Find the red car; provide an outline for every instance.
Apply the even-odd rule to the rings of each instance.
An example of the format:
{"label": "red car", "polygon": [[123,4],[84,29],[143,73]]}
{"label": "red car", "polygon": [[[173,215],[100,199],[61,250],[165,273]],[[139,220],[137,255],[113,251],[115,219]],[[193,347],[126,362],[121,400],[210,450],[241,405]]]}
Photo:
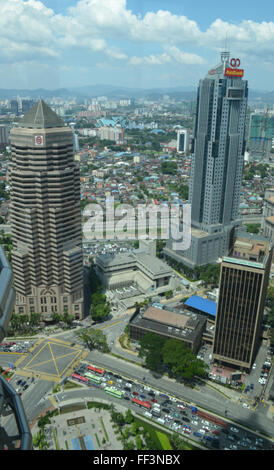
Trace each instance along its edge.
{"label": "red car", "polygon": [[156,399],[152,399],[151,402],[156,403],[157,403],[157,400]]}
{"label": "red car", "polygon": [[215,430],[212,430],[212,433],[216,435],[219,435],[220,434],[219,431]]}
{"label": "red car", "polygon": [[136,396],[139,395],[138,392],[134,391],[133,394],[134,395]]}

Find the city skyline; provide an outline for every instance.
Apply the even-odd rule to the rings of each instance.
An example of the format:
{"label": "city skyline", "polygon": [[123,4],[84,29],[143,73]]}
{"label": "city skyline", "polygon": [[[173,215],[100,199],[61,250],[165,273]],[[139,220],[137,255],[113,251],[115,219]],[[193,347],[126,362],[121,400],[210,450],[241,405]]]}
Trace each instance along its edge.
{"label": "city skyline", "polygon": [[0,88],[18,88],[29,89],[42,88],[53,89],[91,85],[100,83],[142,88],[173,87],[197,87],[199,77],[204,76],[208,70],[216,65],[220,51],[226,47],[231,51],[231,57],[239,57],[251,89],[272,91],[274,23],[273,19],[274,5],[268,0],[264,0],[256,5],[249,5],[246,1],[239,4],[234,0],[227,7],[214,0],[210,0],[207,9],[200,0],[194,2],[173,0],[169,2],[146,0],[58,0],[1,0],[2,12],[0,23],[2,47],[0,57],[2,68]]}

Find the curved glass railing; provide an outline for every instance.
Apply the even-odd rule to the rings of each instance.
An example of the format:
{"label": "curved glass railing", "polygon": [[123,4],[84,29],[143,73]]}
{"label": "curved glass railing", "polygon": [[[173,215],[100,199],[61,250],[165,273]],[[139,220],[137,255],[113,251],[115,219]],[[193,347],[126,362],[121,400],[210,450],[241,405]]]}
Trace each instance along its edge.
{"label": "curved glass railing", "polygon": [[[13,388],[1,374],[0,376],[0,449],[11,449],[28,450],[32,449],[32,436],[29,428],[27,419],[20,396],[16,392]],[[15,292],[13,286],[13,277],[11,268],[1,247],[0,248],[0,342],[5,338],[15,302]],[[16,435],[9,435],[5,427],[7,418],[10,422],[13,417],[15,421],[17,430]]]}

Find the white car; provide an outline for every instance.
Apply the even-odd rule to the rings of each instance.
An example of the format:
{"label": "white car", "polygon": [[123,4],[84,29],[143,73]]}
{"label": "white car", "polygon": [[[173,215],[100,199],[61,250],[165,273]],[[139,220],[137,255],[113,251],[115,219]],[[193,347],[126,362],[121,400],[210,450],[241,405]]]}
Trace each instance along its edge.
{"label": "white car", "polygon": [[210,423],[208,421],[204,420],[200,421],[203,423],[201,424],[209,425]]}
{"label": "white car", "polygon": [[198,422],[193,420],[192,419],[191,423],[197,426],[198,424]]}
{"label": "white car", "polygon": [[238,433],[239,431],[239,429],[234,427],[232,427],[230,428],[232,432]]}
{"label": "white car", "polygon": [[251,409],[250,408],[250,407],[247,403],[243,403],[242,407],[243,406],[245,408]]}
{"label": "white car", "polygon": [[257,369],[256,368],[256,363],[254,363],[252,367],[253,370]]}
{"label": "white car", "polygon": [[206,432],[210,432],[210,431],[209,427],[205,426],[203,426],[203,428]]}

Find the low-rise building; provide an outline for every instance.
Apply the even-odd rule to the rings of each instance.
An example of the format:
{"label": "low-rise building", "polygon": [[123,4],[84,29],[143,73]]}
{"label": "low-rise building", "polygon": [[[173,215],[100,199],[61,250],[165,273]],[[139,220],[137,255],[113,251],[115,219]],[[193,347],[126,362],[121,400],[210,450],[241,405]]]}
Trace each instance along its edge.
{"label": "low-rise building", "polygon": [[144,337],[146,333],[154,333],[169,339],[171,338],[180,340],[196,354],[200,347],[202,339],[202,335],[205,328],[206,320],[202,315],[195,314],[183,309],[175,311],[149,306],[145,311],[141,311],[133,316],[129,324],[130,339],[134,341],[139,341]]}
{"label": "low-rise building", "polygon": [[151,296],[158,295],[163,295],[168,291],[172,289],[172,279],[173,271],[167,264],[157,258],[157,257],[145,252],[136,250],[130,253],[108,254],[98,255],[95,260],[96,271],[104,286],[108,289],[117,289],[132,286],[138,291],[138,298],[136,298],[136,290],[133,289],[131,296],[127,296],[127,306],[130,307],[134,305],[136,301],[140,301]]}

